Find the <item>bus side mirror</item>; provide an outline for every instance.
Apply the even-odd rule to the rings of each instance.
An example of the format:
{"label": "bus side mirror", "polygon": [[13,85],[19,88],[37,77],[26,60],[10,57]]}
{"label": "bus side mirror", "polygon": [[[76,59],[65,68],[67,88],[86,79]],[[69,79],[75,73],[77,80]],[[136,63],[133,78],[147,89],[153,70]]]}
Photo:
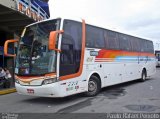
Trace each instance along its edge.
{"label": "bus side mirror", "polygon": [[13,57],[17,56],[14,54],[8,54],[8,44],[10,43],[14,43],[20,41],[18,40],[7,40],[4,45],[4,55],[6,56]]}
{"label": "bus side mirror", "polygon": [[55,50],[60,52],[60,50],[58,49],[56,49],[56,42],[58,33],[59,34],[61,34],[65,31],[61,30],[57,30],[59,31],[51,31],[49,37],[49,50]]}

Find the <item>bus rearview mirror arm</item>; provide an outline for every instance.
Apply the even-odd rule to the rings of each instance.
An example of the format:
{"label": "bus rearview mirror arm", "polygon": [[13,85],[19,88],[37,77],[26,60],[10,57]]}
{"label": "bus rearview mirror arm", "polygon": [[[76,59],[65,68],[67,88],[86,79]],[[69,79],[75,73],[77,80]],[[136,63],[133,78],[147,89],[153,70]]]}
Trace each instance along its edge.
{"label": "bus rearview mirror arm", "polygon": [[51,31],[49,37],[49,50],[54,50],[60,52],[62,51],[58,49],[56,49],[56,41],[58,33],[59,34],[61,34],[65,31],[61,30],[56,30],[58,31]]}
{"label": "bus rearview mirror arm", "polygon": [[17,55],[15,54],[8,54],[8,47],[9,43],[14,43],[20,41],[16,39],[17,40],[12,39],[14,40],[7,40],[4,45],[4,54],[5,56],[14,57]]}

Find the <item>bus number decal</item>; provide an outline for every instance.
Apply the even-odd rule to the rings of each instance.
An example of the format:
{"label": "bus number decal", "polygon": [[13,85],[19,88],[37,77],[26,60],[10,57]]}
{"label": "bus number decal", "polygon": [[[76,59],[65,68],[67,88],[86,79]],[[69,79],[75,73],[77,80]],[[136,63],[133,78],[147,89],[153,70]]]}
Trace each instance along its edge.
{"label": "bus number decal", "polygon": [[93,61],[93,57],[88,57],[87,60],[87,62],[92,62]]}
{"label": "bus number decal", "polygon": [[67,84],[68,88],[67,86],[66,91],[76,90],[79,89],[78,81],[74,82],[68,82],[68,86]]}

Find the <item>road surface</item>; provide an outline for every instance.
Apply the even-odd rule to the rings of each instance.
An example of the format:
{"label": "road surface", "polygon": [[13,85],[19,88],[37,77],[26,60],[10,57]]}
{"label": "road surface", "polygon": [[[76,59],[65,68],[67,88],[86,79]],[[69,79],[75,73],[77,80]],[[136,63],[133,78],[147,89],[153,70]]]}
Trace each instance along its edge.
{"label": "road surface", "polygon": [[58,99],[50,98],[36,97],[20,95],[16,93],[9,94],[0,96],[0,112],[2,113],[6,112],[13,113],[57,113],[55,114],[62,113],[99,113],[125,113],[123,112],[132,113],[130,112],[137,113],[160,113],[160,68],[157,68],[157,73],[150,78],[144,82],[134,81],[104,88],[100,93],[100,94],[94,97],[86,97],[82,94],[71,96],[64,98],[56,98]]}

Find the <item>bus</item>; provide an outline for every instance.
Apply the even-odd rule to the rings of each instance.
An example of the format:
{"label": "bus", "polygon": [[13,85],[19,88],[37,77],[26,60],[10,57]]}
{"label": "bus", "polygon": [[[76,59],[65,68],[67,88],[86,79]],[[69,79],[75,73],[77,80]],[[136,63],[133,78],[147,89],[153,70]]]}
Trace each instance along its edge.
{"label": "bus", "polygon": [[160,66],[160,50],[155,50],[155,54],[157,62],[156,66]]}
{"label": "bus", "polygon": [[[15,85],[16,89],[19,94],[46,97],[65,97],[71,95],[80,93],[84,93],[88,96],[94,96],[98,94],[103,87],[109,86],[138,79],[144,81],[156,72],[156,64],[154,52],[153,45],[152,41],[147,40],[117,32],[107,29],[96,26],[92,24],[92,26],[83,19],[69,18],[55,18],[31,24],[25,27],[21,36],[20,40],[7,40],[5,43],[5,48],[4,48],[6,56],[16,57],[15,72]],[[18,42],[17,54],[9,54],[7,50],[9,44],[14,42]]]}

